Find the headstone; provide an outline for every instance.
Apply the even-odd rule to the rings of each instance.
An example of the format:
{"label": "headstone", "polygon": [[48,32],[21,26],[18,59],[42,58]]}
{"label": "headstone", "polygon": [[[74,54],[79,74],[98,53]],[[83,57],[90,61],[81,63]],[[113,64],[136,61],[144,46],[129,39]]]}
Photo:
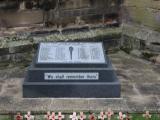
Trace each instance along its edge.
{"label": "headstone", "polygon": [[114,71],[110,60],[105,54],[102,42],[44,42],[40,43],[38,51],[31,65],[28,69],[27,74],[25,80],[23,84],[23,97],[31,98],[40,97],[71,97],[94,98],[103,98],[120,97],[120,83]]}

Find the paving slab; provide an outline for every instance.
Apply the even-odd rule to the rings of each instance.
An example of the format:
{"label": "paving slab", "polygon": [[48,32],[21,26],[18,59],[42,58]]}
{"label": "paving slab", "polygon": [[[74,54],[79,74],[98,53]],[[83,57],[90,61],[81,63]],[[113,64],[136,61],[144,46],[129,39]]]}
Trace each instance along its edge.
{"label": "paving slab", "polygon": [[159,101],[157,101],[155,96],[150,96],[136,95],[132,95],[134,96],[129,96],[125,99],[128,99],[126,100],[129,108],[130,108],[131,111],[134,111],[139,112],[148,110],[151,111],[157,111],[158,106],[155,104]]}
{"label": "paving slab", "polygon": [[143,84],[137,84],[137,89],[139,89],[140,93],[144,95],[160,95],[160,84],[156,83],[157,84],[153,83],[145,83]]}

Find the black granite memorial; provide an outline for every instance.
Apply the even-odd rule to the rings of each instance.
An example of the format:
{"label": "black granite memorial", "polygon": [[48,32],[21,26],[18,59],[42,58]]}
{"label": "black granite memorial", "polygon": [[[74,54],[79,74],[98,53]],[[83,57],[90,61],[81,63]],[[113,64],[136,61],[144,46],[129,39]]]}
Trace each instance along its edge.
{"label": "black granite memorial", "polygon": [[65,98],[73,97],[80,98],[115,98],[120,97],[120,83],[113,69],[111,62],[104,52],[103,44],[100,42],[44,42],[40,43],[38,51],[31,65],[28,69],[23,85],[23,97],[28,98],[46,97]]}

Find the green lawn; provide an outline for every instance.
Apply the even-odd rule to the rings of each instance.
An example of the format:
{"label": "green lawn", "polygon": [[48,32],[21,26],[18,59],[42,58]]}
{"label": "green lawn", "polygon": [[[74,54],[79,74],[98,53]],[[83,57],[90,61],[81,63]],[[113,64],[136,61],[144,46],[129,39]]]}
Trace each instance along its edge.
{"label": "green lawn", "polygon": [[[146,120],[146,119],[142,117],[142,114],[129,114],[133,117],[132,118],[131,120]],[[9,115],[0,115],[0,120],[13,120],[10,118],[13,118]],[[160,113],[159,115],[157,114],[152,114],[152,118],[151,119],[147,119],[150,120],[160,120]],[[35,115],[35,120],[44,120],[44,115]],[[118,114],[115,114],[112,118],[111,120],[119,120],[117,118]],[[65,114],[65,119],[63,120],[72,120],[69,118],[69,114]],[[98,115],[99,114],[95,114],[97,118]],[[85,119],[88,120],[88,119],[89,118]],[[87,116],[88,118],[88,113]]]}
{"label": "green lawn", "polygon": [[0,120],[10,120],[10,116],[8,115],[0,115]]}

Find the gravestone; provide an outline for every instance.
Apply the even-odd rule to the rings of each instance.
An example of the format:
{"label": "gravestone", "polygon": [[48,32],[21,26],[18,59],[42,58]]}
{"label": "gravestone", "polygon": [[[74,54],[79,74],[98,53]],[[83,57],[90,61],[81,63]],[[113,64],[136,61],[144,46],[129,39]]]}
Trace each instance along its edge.
{"label": "gravestone", "polygon": [[28,69],[23,85],[23,97],[29,98],[44,97],[59,97],[63,98],[66,97],[89,98],[113,98],[120,97],[120,83],[113,69],[111,62],[104,52],[103,44],[100,42],[42,42],[39,46],[38,51],[31,65]]}

